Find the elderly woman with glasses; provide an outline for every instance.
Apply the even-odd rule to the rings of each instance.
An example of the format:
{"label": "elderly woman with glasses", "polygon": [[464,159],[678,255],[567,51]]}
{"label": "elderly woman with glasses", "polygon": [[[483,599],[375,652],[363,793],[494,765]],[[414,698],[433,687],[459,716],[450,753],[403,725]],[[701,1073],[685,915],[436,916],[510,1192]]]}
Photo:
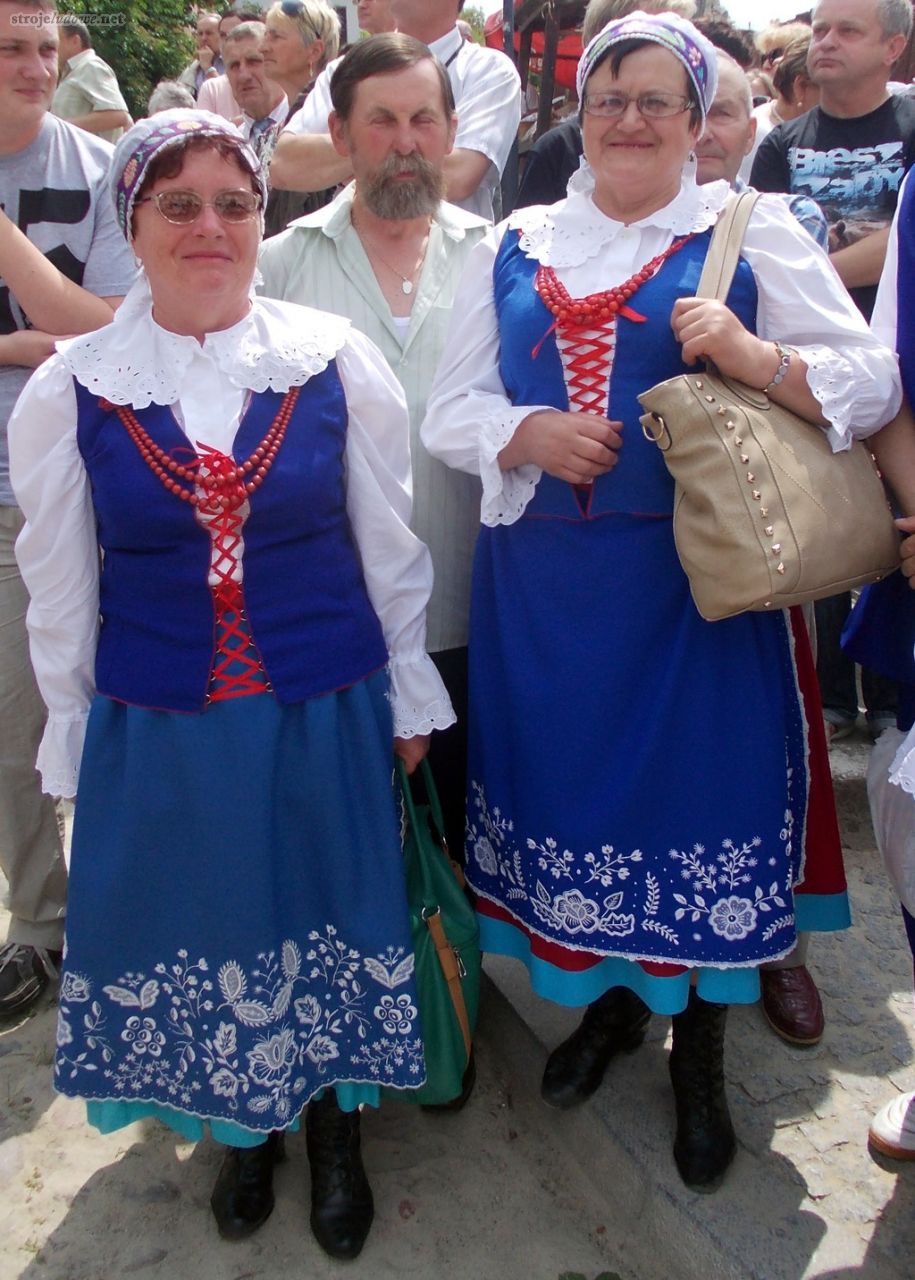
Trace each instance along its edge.
{"label": "elderly woman with glasses", "polygon": [[30,379],[10,425],[13,480],[27,521],[18,549],[31,600],[29,619],[35,668],[50,714],[38,761],[46,791],[77,797],[55,1078],[59,1091],[88,1099],[89,1120],[105,1133],[154,1115],[191,1140],[210,1133],[228,1147],[211,1201],[221,1234],[236,1239],[257,1229],[273,1209],[272,1175],[283,1137],[305,1111],[314,1234],[332,1257],[356,1256],[372,1224],[372,1198],[359,1153],[359,1105],[379,1102],[379,1083],[410,1090],[425,1077],[397,818],[390,780],[395,751],[413,769],[427,749],[429,732],[454,721],[447,695],[424,649],[424,612],[433,576],[427,550],[410,532],[408,419],[400,389],[373,346],[340,318],[251,295],[264,194],[256,157],[232,125],[204,112],[175,110],[138,123],[119,143],[110,178],[119,221],[142,266],[141,279],[107,329],[68,342]]}
{"label": "elderly woman with glasses", "polygon": [[640,1044],[651,1012],[674,1015],[670,1071],[678,1114],[674,1159],[686,1184],[706,1192],[721,1183],[736,1144],[724,1092],[723,1057],[727,1005],[759,999],[758,965],[792,952],[797,928],[841,928],[849,922],[841,864],[824,866],[809,844],[835,822],[820,716],[804,704],[798,678],[814,684],[810,652],[802,623],[786,614],[749,613],[712,624],[700,618],[672,537],[673,483],[659,450],[640,431],[638,394],[706,359],[821,425],[837,448],[888,420],[900,397],[892,355],[871,336],[818,248],[776,198],[755,207],[727,304],[694,297],[714,225],[730,193],[724,181],[697,186],[693,151],[717,86],[716,51],[690,23],[671,14],[634,14],[608,24],[586,47],[577,73],[585,160],[559,204],[522,209],[480,242],[465,274],[422,434],[430,453],[482,477],[484,497],[471,592],[467,875],[477,895],[484,948],[526,962],[536,992],[566,1005],[589,1005],[579,1029],[548,1058],[541,1088],[547,1103],[567,1108],[595,1092],[613,1055]]}

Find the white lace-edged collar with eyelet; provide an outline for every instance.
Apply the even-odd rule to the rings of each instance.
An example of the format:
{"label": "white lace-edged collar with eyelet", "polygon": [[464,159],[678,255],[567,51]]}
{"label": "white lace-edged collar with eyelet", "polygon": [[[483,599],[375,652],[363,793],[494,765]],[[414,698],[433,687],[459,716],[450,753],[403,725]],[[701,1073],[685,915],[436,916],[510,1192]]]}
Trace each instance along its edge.
{"label": "white lace-edged collar with eyelet", "polygon": [[569,183],[569,194],[564,201],[552,206],[534,206],[516,211],[508,220],[508,226],[521,231],[520,246],[526,255],[546,266],[557,268],[580,266],[599,254],[603,246],[628,227],[661,227],[678,236],[705,231],[715,223],[729,193],[728,183],[719,180],[699,187],[690,174],[684,175],[679,192],[670,203],[641,220],[627,225],[613,220],[599,210],[592,200],[593,178],[589,166],[585,163]]}
{"label": "white lace-edged collar with eyelet", "polygon": [[169,406],[179,400],[185,375],[193,357],[202,351],[211,358],[230,383],[242,390],[257,392],[271,390],[283,393],[322,372],[344,344],[351,326],[346,319],[290,303],[253,297],[251,311],[231,328],[207,334],[202,347],[194,337],[176,334],[159,326],[152,317],[152,299],[144,276],[127,294],[112,323],[95,332],[61,342],[56,346],[72,376],[86,389],[115,403],[142,409],[152,403]]}

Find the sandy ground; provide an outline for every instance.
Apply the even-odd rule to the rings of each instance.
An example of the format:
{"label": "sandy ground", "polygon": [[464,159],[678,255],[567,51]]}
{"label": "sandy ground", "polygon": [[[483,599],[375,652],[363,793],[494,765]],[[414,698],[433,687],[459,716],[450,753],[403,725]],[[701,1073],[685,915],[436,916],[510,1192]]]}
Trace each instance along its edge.
{"label": "sandy ground", "polygon": [[[863,783],[870,744],[861,731],[832,754],[855,924],[848,933],[815,938],[810,963],[821,987],[829,1025],[823,1043],[813,1050],[790,1049],[771,1034],[756,1007],[734,1009],[728,1032],[727,1073],[740,1150],[725,1188],[715,1197],[694,1196],[679,1185],[671,1163],[672,1107],[665,1063],[670,1020],[655,1019],[645,1049],[614,1064],[602,1089],[584,1110],[565,1116],[543,1109],[536,1092],[545,1053],[576,1023],[576,1015],[530,998],[526,980],[492,970],[499,986],[485,989],[478,1044],[479,1084],[470,1105],[458,1116],[432,1117],[399,1103],[367,1115],[364,1124],[366,1162],[375,1192],[377,1219],[363,1257],[343,1270],[354,1277],[441,1277],[445,1280],[769,1280],[910,1280],[915,1249],[915,1166],[875,1159],[866,1150],[870,1115],[895,1092],[915,1089],[915,1036],[911,966],[898,909],[874,846]],[[256,1238],[236,1245],[219,1240],[207,1202],[220,1157],[213,1143],[185,1144],[151,1122],[102,1138],[84,1125],[82,1104],[54,1096],[49,1083],[55,1012],[49,999],[30,1018],[0,1027],[0,1280],[267,1280],[341,1275],[341,1267],[322,1256],[308,1232],[308,1179],[303,1136],[290,1137],[290,1161],[277,1171],[277,1210]]]}

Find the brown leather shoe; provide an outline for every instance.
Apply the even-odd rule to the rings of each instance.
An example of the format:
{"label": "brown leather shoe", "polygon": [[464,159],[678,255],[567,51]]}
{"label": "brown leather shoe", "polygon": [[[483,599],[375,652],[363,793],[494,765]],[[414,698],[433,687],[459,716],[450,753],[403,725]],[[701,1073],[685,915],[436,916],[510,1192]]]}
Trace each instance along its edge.
{"label": "brown leather shoe", "polygon": [[789,1044],[810,1046],[817,1044],[823,1035],[825,1020],[819,992],[806,966],[800,966],[777,970],[761,970],[762,1005],[765,1016],[773,1030]]}

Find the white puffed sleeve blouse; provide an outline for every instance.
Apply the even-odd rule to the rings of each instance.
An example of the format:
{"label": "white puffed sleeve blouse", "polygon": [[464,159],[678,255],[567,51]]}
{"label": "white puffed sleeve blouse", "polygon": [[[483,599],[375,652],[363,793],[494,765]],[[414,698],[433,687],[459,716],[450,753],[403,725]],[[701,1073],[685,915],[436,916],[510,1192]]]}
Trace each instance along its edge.
{"label": "white puffed sleeve blouse", "polygon": [[347,400],[348,424],[345,451],[347,509],[369,596],[381,623],[388,649],[395,735],[409,737],[447,727],[455,718],[447,692],[425,649],[425,610],[432,584],[432,565],[427,549],[410,530],[411,472],[408,419],[402,391],[378,349],[345,320],[290,303],[256,299],[245,318],[227,330],[208,334],[203,342],[165,330],[154,321],[146,282],[139,283],[105,329],[58,344],[58,351],[29,380],[9,422],[11,478],[26,523],[15,549],[31,599],[27,617],[33,666],[50,715],[37,758],[45,792],[63,796],[75,795],[86,720],[94,689],[94,662],[98,623],[98,546],[89,482],[76,441],[77,408],[73,377],[97,395],[140,409],[152,403],[171,406],[189,439],[229,453],[250,393],[270,389],[283,392],[317,374],[334,358]]}
{"label": "white puffed sleeve blouse", "polygon": [[[499,330],[492,289],[492,267],[506,229],[520,231],[520,244],[529,257],[552,268],[573,298],[618,286],[680,236],[703,231],[714,224],[730,192],[724,181],[700,186],[686,176],[674,201],[640,221],[625,225],[604,215],[592,201],[593,178],[586,166],[571,180],[568,199],[554,205],[521,209],[493,230],[474,248],[455,300],[451,327],[420,434],[429,452],[453,467],[482,476],[484,494],[481,518],[484,524],[510,523],[520,518],[538,483],[542,471],[531,463],[503,472],[497,458],[526,415],[545,406],[511,406],[499,375]],[[757,334],[795,348],[806,363],[808,384],[829,423],[828,436],[836,452],[876,431],[898,411],[902,392],[895,356],[872,335],[825,254],[790,213],[779,195],[763,195],[755,206],[741,251],[753,272],[758,290]]]}

